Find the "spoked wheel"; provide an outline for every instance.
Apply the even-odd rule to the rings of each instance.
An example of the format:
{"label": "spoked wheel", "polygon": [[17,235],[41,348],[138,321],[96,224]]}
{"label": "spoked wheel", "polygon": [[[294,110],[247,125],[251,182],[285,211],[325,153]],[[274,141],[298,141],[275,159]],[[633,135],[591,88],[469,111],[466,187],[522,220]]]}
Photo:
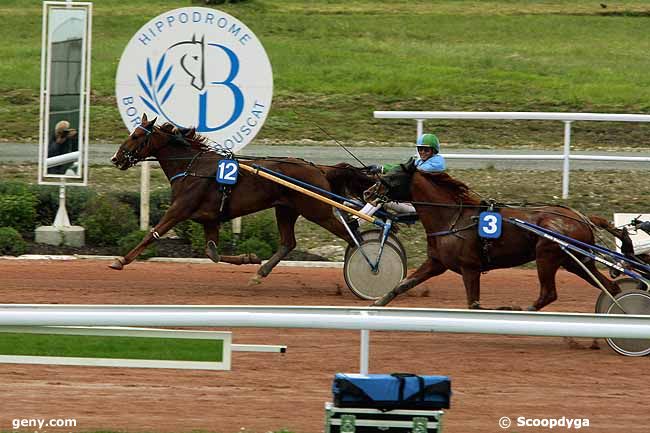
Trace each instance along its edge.
{"label": "spoked wheel", "polygon": [[[624,311],[617,305],[612,302],[607,310],[607,314],[621,314],[650,315],[650,294],[643,290],[634,289],[619,294],[615,297],[616,301],[620,304]],[[631,356],[644,356],[650,354],[650,340],[646,339],[607,338],[606,341],[611,348],[622,355]]]}
{"label": "spoked wheel", "polygon": [[399,282],[405,278],[407,271],[406,259],[392,243],[386,242],[380,260],[377,271],[373,271],[363,254],[361,248],[373,264],[376,262],[380,248],[380,243],[376,238],[361,242],[360,247],[356,247],[351,250],[344,263],[344,278],[349,289],[359,298],[369,300],[377,300],[394,288]]}
{"label": "spoked wheel", "polygon": [[[380,241],[383,233],[383,229],[371,229],[359,233],[360,237],[360,242],[371,240],[375,240]],[[403,245],[399,239],[393,233],[389,233],[386,242],[392,244],[403,256],[406,261],[407,256],[405,249]],[[345,255],[346,261],[350,254],[357,246],[348,246],[346,250]]]}
{"label": "spoked wheel", "polygon": [[[648,290],[645,286],[641,281],[630,278],[620,278],[622,279],[615,280],[622,292],[620,293],[628,292],[634,290]],[[601,314],[606,313],[609,308],[613,303],[611,299],[608,295],[601,291],[597,299],[595,307],[595,312]]]}

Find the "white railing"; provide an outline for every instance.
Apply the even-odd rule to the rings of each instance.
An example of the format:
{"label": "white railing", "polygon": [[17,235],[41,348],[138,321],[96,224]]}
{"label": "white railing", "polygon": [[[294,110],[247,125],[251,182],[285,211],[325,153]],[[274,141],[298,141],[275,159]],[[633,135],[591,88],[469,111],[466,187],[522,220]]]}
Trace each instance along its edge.
{"label": "white railing", "polygon": [[361,330],[360,369],[362,373],[368,373],[369,347],[368,330],[495,334],[510,335],[650,339],[650,316],[636,315],[600,315],[596,314],[430,309],[351,307],[255,306],[181,306],[97,305],[0,304],[0,326],[152,326],[175,327],[240,327],[301,328],[349,330]]}
{"label": "white railing", "polygon": [[631,157],[600,155],[571,155],[571,123],[575,121],[641,122],[650,122],[650,115],[634,114],[568,113],[536,112],[488,112],[420,111],[374,111],[374,117],[388,119],[412,119],[416,121],[417,134],[418,138],[423,132],[425,120],[430,119],[490,120],[539,120],[560,121],[564,122],[564,146],[562,154],[550,155],[484,155],[452,154],[444,153],[444,157],[450,159],[473,159],[524,160],[563,160],[563,167],[562,198],[569,198],[569,182],[570,160],[618,161],[641,162],[650,162],[650,157]]}
{"label": "white railing", "polygon": [[50,157],[48,157],[45,164],[47,168],[54,167],[73,162],[78,162],[80,154],[81,153],[77,151]]}

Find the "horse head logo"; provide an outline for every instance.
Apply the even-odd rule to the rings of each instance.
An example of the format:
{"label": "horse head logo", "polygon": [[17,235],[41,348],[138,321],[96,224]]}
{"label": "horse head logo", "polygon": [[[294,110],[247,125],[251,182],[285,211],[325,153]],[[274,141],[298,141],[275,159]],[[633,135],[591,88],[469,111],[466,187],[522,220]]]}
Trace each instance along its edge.
{"label": "horse head logo", "polygon": [[[191,39],[174,43],[167,48],[157,62],[151,58],[146,59],[146,74],[137,74],[142,91],[140,98],[147,108],[157,115],[162,116],[177,126],[195,125],[198,132],[212,132],[226,128],[236,121],[242,113],[244,104],[244,94],[235,81],[239,72],[240,64],[237,54],[230,47],[217,43],[206,43],[204,35],[199,38],[194,34]],[[210,105],[210,92],[216,92],[220,89],[232,106],[232,112],[224,111],[220,117],[214,114],[215,97]],[[177,84],[185,87],[184,91],[175,93],[175,103],[163,108]],[[194,104],[197,109],[196,117],[186,108],[188,104]],[[215,63],[215,56],[221,56],[222,61]],[[223,97],[218,101],[224,106]],[[209,51],[210,58],[206,59]],[[184,73],[178,73],[181,69]],[[173,73],[174,79],[170,78]]]}
{"label": "horse head logo", "polygon": [[203,90],[205,86],[205,45],[204,36],[199,40],[196,39],[196,35],[194,35],[190,41],[183,41],[175,44],[169,47],[168,51],[174,48],[179,47],[183,48],[187,50],[180,58],[180,64],[185,73],[190,76],[192,86],[199,91]]}
{"label": "horse head logo", "polygon": [[[198,93],[206,91],[205,66],[205,39],[203,35],[199,40],[194,34],[191,39],[175,43],[167,48],[157,62],[150,58],[146,59],[146,73],[136,75],[143,91],[140,98],[147,108],[158,115],[162,115],[176,125],[179,121],[172,119],[178,115],[162,108],[172,94],[176,85],[182,77],[182,73],[178,77],[178,72],[174,73],[175,65],[177,71],[182,70],[189,78],[189,83]],[[176,66],[180,65],[180,69]],[[173,74],[175,78],[171,78]]]}

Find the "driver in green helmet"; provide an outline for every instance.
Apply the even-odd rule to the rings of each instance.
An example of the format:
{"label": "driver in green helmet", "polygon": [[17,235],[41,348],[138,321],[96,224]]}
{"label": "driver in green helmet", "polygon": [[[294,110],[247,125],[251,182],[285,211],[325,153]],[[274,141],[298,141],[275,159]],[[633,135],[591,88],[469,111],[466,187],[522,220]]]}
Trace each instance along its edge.
{"label": "driver in green helmet", "polygon": [[[425,172],[440,172],[445,171],[446,165],[443,156],[439,154],[440,148],[440,143],[436,135],[429,133],[419,136],[416,142],[416,146],[418,157],[414,160],[414,165],[417,170]],[[398,213],[415,213],[414,207],[407,203],[392,203],[388,202],[386,207]],[[374,214],[377,210],[381,208],[381,204],[377,205],[371,203],[367,203],[359,212],[370,216]],[[373,166],[378,173],[385,173],[397,168],[400,164],[388,164],[381,166]]]}

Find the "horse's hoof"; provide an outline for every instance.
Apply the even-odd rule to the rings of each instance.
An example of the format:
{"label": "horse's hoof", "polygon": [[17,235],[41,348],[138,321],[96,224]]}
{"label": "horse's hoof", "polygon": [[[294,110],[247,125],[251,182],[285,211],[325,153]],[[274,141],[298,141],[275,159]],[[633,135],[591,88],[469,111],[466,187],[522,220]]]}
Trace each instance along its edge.
{"label": "horse's hoof", "polygon": [[510,311],[520,311],[522,310],[520,306],[501,306],[503,307],[498,307],[497,310]]}
{"label": "horse's hoof", "polygon": [[122,270],[124,266],[124,264],[120,258],[116,258],[112,264],[108,266],[110,267],[109,268],[116,270]]}
{"label": "horse's hoof", "polygon": [[220,260],[220,255],[219,257],[217,246],[214,241],[208,241],[206,247],[206,254],[214,263],[218,263]]}
{"label": "horse's hoof", "polygon": [[384,306],[388,304],[394,297],[395,296],[390,293],[389,293],[378,299],[370,306]]}
{"label": "horse's hoof", "polygon": [[262,262],[260,258],[255,254],[253,253],[249,253],[248,256],[248,263],[251,264],[261,264]]}
{"label": "horse's hoof", "polygon": [[563,339],[570,349],[576,350],[580,349],[584,349],[584,347],[572,337],[563,337]]}
{"label": "horse's hoof", "polygon": [[538,309],[536,307],[531,305],[532,306],[527,307],[527,311],[531,311],[532,312],[538,311]]}
{"label": "horse's hoof", "polygon": [[258,275],[254,275],[250,280],[249,279],[248,286],[252,286],[261,284],[262,282],[262,277]]}

